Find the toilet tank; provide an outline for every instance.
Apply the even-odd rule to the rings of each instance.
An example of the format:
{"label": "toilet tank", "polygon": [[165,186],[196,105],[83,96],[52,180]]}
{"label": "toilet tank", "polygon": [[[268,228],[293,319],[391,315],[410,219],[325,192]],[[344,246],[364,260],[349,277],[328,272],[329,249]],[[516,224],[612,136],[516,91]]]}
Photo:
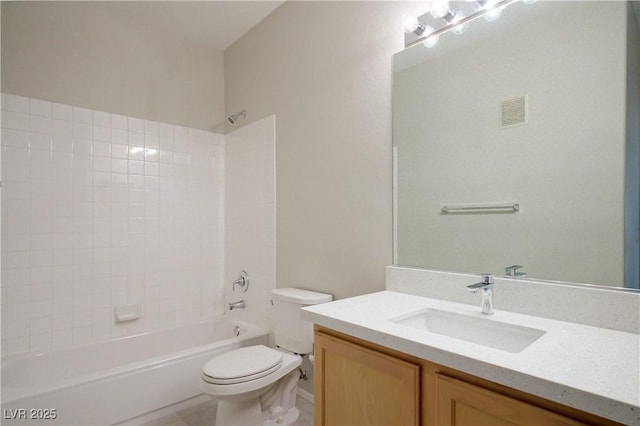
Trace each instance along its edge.
{"label": "toilet tank", "polygon": [[300,308],[307,306],[328,302],[332,300],[332,295],[294,288],[280,288],[272,290],[272,296],[274,304],[275,316],[274,333],[276,345],[288,351],[300,354],[308,354],[313,352],[313,324],[307,321],[302,320]]}

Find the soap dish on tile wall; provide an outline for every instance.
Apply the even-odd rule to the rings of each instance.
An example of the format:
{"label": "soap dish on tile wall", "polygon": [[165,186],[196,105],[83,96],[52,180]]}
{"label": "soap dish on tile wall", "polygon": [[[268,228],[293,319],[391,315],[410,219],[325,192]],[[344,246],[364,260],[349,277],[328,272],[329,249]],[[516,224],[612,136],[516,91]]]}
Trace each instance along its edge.
{"label": "soap dish on tile wall", "polygon": [[136,320],[141,317],[141,304],[135,304],[133,305],[126,305],[116,306],[114,309],[116,322],[124,322]]}

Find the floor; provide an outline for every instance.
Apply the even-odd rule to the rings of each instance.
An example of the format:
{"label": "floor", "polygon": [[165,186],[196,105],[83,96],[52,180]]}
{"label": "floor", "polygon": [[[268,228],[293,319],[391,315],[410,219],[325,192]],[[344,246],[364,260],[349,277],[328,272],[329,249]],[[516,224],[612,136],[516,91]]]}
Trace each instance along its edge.
{"label": "floor", "polygon": [[[216,414],[216,403],[208,401],[155,420],[151,422],[145,423],[140,426],[197,426],[214,425]],[[313,426],[313,405],[298,396],[296,399],[296,406],[300,412],[299,417],[294,426]]]}

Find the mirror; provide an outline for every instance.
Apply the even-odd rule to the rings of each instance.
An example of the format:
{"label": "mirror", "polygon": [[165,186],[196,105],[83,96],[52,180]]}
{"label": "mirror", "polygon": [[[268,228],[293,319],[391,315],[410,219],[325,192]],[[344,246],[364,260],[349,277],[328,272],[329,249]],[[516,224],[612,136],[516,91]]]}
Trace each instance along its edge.
{"label": "mirror", "polygon": [[640,56],[637,2],[609,1],[512,3],[497,21],[473,20],[464,34],[442,33],[438,44],[430,49],[420,43],[394,55],[393,110],[394,178],[394,264],[450,271],[507,275],[507,266],[522,265],[514,275],[537,279],[636,288],[640,280],[638,229],[640,188],[639,162],[640,116],[638,104],[640,73],[637,60]]}

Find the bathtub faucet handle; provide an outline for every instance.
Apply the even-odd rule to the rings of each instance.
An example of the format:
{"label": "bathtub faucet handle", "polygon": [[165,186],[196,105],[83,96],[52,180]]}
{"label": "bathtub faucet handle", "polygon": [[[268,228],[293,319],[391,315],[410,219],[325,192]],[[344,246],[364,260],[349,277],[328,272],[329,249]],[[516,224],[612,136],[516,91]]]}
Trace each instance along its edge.
{"label": "bathtub faucet handle", "polygon": [[249,278],[248,273],[244,270],[243,269],[240,273],[239,277],[233,282],[233,290],[234,292],[237,286],[241,288],[242,292],[246,292],[248,290],[249,286]]}

